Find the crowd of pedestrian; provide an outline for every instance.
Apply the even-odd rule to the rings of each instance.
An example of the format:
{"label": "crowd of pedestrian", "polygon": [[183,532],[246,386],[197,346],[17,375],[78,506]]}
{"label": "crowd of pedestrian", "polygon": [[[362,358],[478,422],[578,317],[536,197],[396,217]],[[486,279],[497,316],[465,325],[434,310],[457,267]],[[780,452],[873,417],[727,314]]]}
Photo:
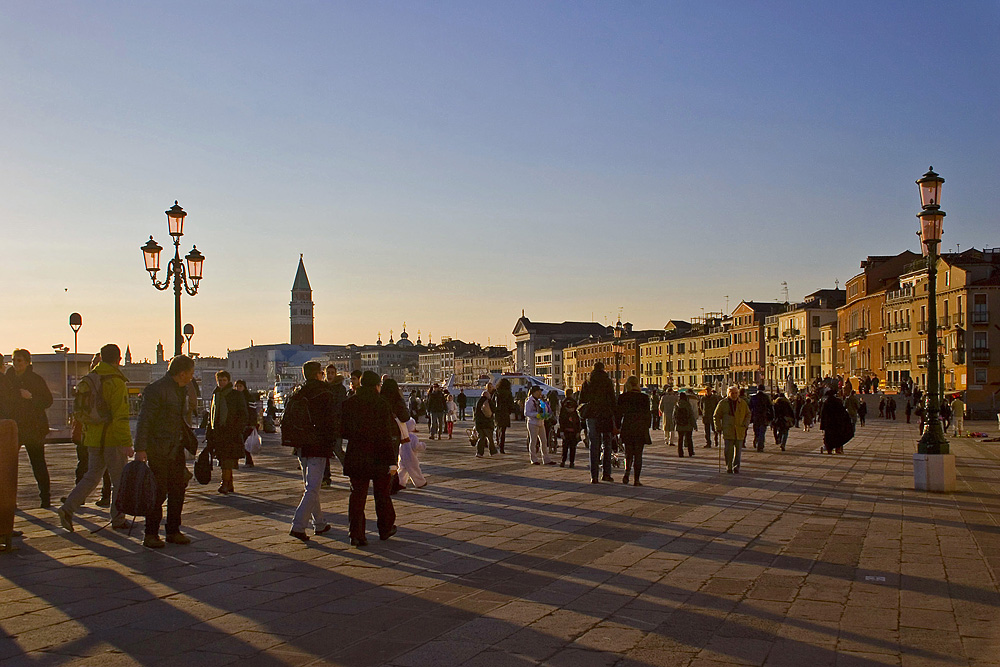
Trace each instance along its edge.
{"label": "crowd of pedestrian", "polygon": [[[428,440],[453,439],[455,425],[471,417],[470,441],[478,458],[509,453],[507,433],[513,420],[525,420],[527,463],[575,468],[578,445],[588,448],[591,483],[614,482],[613,469],[623,467],[621,482],[641,486],[644,448],[652,443],[651,430],[662,429],[665,444],[677,447],[678,457],[695,457],[694,432],[703,429],[706,448],[719,448],[728,474],[739,474],[748,436],[753,450],[764,452],[769,431],[776,446],[785,451],[793,427],[808,432],[819,421],[825,454],[839,454],[867,419],[867,395],[878,393],[878,378],[864,378],[856,391],[850,379],[827,377],[801,389],[789,382],[783,391],[767,392],[763,384],[749,390],[731,386],[721,397],[712,386],[697,394],[691,389],[643,390],[636,376],[628,377],[620,394],[601,362],[596,363],[577,394],[530,386],[513,392],[509,379],[488,383],[474,402],[462,389],[456,396],[436,383],[424,394],[414,389],[407,397],[394,379],[354,370],[346,381],[334,366],[309,361],[302,367],[303,383],[285,402],[281,423],[281,440],[298,459],[304,488],[288,534],[302,542],[332,529],[322,510],[320,489],[332,486],[331,460],[337,462],[350,482],[349,539],[356,548],[367,545],[365,513],[369,486],[373,487],[378,536],[385,541],[397,532],[392,496],[412,485],[419,489],[428,485],[419,461],[427,447],[417,433],[421,418],[427,418]],[[146,463],[155,482],[155,497],[145,516],[143,546],[154,548],[191,542],[181,530],[186,489],[192,476],[186,463],[200,445],[192,427],[198,418],[193,359],[181,354],[170,360],[166,375],[144,389],[133,441],[130,429],[127,380],[120,370],[121,350],[109,343],[96,355],[90,373],[78,383],[72,418],[79,459],[74,487],[56,510],[62,528],[74,531],[74,515],[103,481],[100,506],[109,506],[110,525],[118,531],[132,528],[118,501],[123,471],[130,458]],[[206,453],[218,461],[221,473],[220,495],[236,493],[234,470],[255,465],[246,443],[257,428],[278,421],[273,400],[260,415],[245,382],[221,370],[203,421]],[[43,444],[50,428],[44,411],[54,402],[44,380],[32,371],[30,352],[15,349],[9,371],[0,356],[0,417],[17,421],[19,442],[26,449],[38,489],[41,507],[51,507],[51,491]],[[915,414],[923,430],[927,399],[914,385],[905,383],[897,395],[878,394],[878,417],[893,421],[900,402],[908,424]],[[940,420],[963,435],[965,406],[959,394],[941,403]],[[165,541],[158,535],[166,502]]]}

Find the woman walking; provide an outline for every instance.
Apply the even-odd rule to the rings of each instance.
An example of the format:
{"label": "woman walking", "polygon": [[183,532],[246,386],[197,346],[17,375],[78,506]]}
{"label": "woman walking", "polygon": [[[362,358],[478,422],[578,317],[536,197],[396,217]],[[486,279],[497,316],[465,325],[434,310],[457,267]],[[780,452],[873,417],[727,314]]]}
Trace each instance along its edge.
{"label": "woman walking", "polygon": [[851,419],[844,405],[832,389],[828,394],[822,409],[820,427],[824,432],[824,445],[827,454],[843,454],[843,446],[854,436],[854,427]]}
{"label": "woman walking", "polygon": [[[258,427],[258,416],[255,404],[244,380],[238,379],[234,384],[236,392],[242,396],[246,405],[248,422],[243,432],[244,443]],[[250,468],[254,467],[254,462],[251,453],[245,450],[245,461],[246,467]]]}
{"label": "woman walking", "polygon": [[529,442],[529,457],[532,464],[537,465],[544,463],[548,465],[556,464],[549,457],[546,435],[545,422],[547,416],[542,398],[542,389],[538,386],[532,386],[527,400],[525,404],[525,418],[526,416]]}
{"label": "woman walking", "polygon": [[695,411],[689,399],[688,390],[684,390],[680,394],[671,416],[674,428],[678,434],[678,456],[683,458],[685,445],[687,448],[689,457],[694,457],[693,431],[697,430],[697,420]]}
{"label": "woman walking", "polygon": [[[618,398],[617,417],[626,460],[622,483],[628,484],[630,475],[634,470],[633,486],[642,486],[639,479],[642,467],[644,446],[651,443],[649,428],[651,423],[650,398],[640,391],[639,379],[635,376],[630,376],[625,382],[624,391]],[[692,415],[691,422],[695,421]]]}
{"label": "woman walking", "polygon": [[222,471],[222,482],[218,490],[222,494],[234,493],[233,478],[233,470],[238,469],[238,460],[244,456],[244,442],[243,433],[248,421],[246,404],[242,395],[234,389],[231,384],[231,376],[228,371],[221,370],[216,373],[217,387],[214,391],[211,403],[209,427],[207,434],[207,441],[219,463]]}

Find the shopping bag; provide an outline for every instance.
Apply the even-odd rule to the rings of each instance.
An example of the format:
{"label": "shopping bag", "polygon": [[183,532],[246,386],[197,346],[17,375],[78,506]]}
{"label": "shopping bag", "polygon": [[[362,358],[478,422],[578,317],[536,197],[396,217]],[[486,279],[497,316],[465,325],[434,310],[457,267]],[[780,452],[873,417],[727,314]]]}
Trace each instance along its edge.
{"label": "shopping bag", "polygon": [[244,446],[245,451],[252,455],[257,455],[262,450],[262,439],[257,429],[253,429],[251,433],[245,441]]}

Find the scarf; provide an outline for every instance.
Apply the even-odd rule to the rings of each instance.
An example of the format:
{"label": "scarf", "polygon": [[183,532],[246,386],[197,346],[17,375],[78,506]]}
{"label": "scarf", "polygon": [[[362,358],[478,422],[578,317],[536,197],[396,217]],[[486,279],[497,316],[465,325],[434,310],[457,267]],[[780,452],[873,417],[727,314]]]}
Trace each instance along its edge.
{"label": "scarf", "polygon": [[213,429],[217,429],[223,427],[227,420],[228,413],[227,398],[229,393],[233,390],[232,386],[228,386],[224,389],[218,388],[214,391],[210,409],[210,424]]}

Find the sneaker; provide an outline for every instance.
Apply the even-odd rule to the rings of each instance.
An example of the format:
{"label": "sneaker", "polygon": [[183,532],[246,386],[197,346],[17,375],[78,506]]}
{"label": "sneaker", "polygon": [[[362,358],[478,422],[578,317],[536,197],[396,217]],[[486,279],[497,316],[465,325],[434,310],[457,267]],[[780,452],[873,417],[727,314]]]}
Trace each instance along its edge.
{"label": "sneaker", "polygon": [[614,481],[612,476],[610,475],[603,475],[602,477],[602,481],[612,482]]}
{"label": "sneaker", "polygon": [[638,487],[645,486],[637,480],[635,480],[633,484],[634,486]]}
{"label": "sneaker", "polygon": [[60,520],[60,525],[66,530],[70,532],[74,532],[74,527],[71,514],[65,507],[58,507],[56,512]]}
{"label": "sneaker", "polygon": [[142,544],[143,547],[157,549],[165,547],[165,542],[156,535],[150,535],[146,534],[144,537]]}
{"label": "sneaker", "polygon": [[291,530],[289,533],[289,535],[304,542],[308,542],[310,539],[308,535],[304,531],[302,532]]}
{"label": "sneaker", "polygon": [[397,533],[397,528],[394,524],[390,529],[385,535],[380,535],[380,540],[384,541],[389,539]]}
{"label": "sneaker", "polygon": [[366,538],[355,538],[351,537],[350,542],[351,546],[358,548],[362,547],[367,546],[368,543]]}
{"label": "sneaker", "polygon": [[166,542],[174,544],[182,545],[186,545],[190,544],[192,540],[187,536],[180,532],[175,533],[170,533],[166,534]]}
{"label": "sneaker", "polygon": [[328,532],[332,529],[332,525],[328,523],[323,528],[315,530],[315,535],[320,535],[324,534]]}

